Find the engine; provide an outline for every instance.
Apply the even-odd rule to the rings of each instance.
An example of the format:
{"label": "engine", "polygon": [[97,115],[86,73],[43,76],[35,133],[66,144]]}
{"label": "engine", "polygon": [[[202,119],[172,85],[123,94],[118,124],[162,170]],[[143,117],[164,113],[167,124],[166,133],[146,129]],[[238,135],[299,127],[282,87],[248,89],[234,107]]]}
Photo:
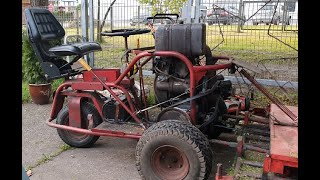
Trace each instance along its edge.
{"label": "engine", "polygon": [[[206,39],[205,34],[206,28],[204,24],[173,24],[171,25],[159,26],[155,35],[156,40],[155,45],[156,50],[176,51],[186,56],[194,66],[200,65],[200,59],[204,56],[206,60],[206,65],[210,65],[215,64],[217,60],[213,58],[210,48],[206,44]],[[181,101],[190,97],[190,95],[186,92],[190,86],[190,82],[189,71],[186,65],[180,60],[173,57],[156,57],[153,62],[153,69],[155,74],[154,89],[157,103],[163,103],[161,107],[167,107],[176,102]],[[230,81],[226,81],[222,75],[216,75],[216,71],[212,71],[203,76],[200,81],[196,82],[196,95],[207,90],[212,88],[215,83],[218,87],[209,95],[196,99],[197,109],[197,118],[199,122],[203,121],[206,116],[215,105],[218,98],[225,99],[231,95],[231,91],[232,85]],[[180,109],[186,111],[190,110],[190,102],[186,102],[176,106]],[[225,112],[227,110],[223,102],[219,107],[221,112]],[[176,98],[173,100],[169,100],[172,98]]]}

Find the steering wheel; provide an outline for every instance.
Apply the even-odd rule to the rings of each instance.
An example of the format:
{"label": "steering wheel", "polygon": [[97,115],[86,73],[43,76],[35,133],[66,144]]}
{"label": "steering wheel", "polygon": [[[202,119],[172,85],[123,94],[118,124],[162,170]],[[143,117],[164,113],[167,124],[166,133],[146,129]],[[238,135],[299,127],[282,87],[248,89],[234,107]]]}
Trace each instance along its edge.
{"label": "steering wheel", "polygon": [[101,32],[101,35],[104,36],[110,36],[110,37],[114,36],[118,36],[129,37],[130,35],[143,34],[147,33],[151,31],[150,29],[116,29],[118,30],[105,31]]}

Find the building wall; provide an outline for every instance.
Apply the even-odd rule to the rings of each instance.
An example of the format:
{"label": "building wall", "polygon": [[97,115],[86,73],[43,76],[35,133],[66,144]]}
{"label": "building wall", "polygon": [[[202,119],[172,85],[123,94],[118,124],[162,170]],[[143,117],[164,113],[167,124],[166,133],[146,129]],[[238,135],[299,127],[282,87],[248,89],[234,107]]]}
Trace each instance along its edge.
{"label": "building wall", "polygon": [[22,24],[25,24],[24,9],[31,6],[31,4],[30,0],[22,0]]}

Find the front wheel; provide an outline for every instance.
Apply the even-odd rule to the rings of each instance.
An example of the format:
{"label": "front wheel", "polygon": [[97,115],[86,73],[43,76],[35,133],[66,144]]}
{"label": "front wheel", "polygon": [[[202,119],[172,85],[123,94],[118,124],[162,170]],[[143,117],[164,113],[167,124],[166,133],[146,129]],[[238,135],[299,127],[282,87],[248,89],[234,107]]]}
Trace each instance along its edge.
{"label": "front wheel", "polygon": [[137,169],[142,179],[149,179],[151,180],[156,179],[177,180],[186,179],[184,180],[204,179],[208,179],[212,168],[212,153],[211,148],[207,139],[201,131],[191,124],[186,122],[175,120],[167,120],[156,123],[146,130],[138,142],[136,149],[136,163]]}
{"label": "front wheel", "polygon": [[[73,147],[77,147],[81,148],[85,147],[89,147],[91,146],[98,140],[99,136],[96,136],[78,133],[61,129],[57,129],[58,134],[61,139],[67,144]],[[95,127],[102,123],[102,120],[99,114],[95,108],[91,103],[86,102],[82,101],[80,106],[81,108],[81,127],[85,129],[90,129]],[[65,106],[59,113],[57,117],[56,123],[62,125],[69,125],[69,110],[68,106]],[[89,125],[87,118],[88,114],[92,114],[93,118],[93,123]]]}

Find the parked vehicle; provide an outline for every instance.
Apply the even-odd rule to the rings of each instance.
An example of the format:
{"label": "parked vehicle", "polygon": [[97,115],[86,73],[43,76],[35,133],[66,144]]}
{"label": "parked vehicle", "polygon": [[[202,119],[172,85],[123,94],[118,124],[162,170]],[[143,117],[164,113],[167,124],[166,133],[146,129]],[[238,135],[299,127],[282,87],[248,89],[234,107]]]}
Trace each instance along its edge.
{"label": "parked vehicle", "polygon": [[218,22],[225,25],[229,25],[233,23],[238,22],[239,18],[237,17],[239,13],[239,9],[234,6],[229,5],[231,6],[218,7],[214,7],[207,15],[206,23],[207,21],[208,25],[210,25],[218,23]]}
{"label": "parked vehicle", "polygon": [[[267,25],[272,24],[277,25],[280,23],[281,19],[281,15],[280,11],[275,9],[276,7],[276,5],[268,4],[266,5],[262,5],[260,6],[265,6],[257,12],[253,17],[252,21],[253,25],[257,25],[263,23],[264,23]],[[276,12],[273,11],[277,10],[276,11]],[[274,14],[274,18],[273,16]]]}
{"label": "parked vehicle", "polygon": [[281,12],[282,10],[281,17],[281,21],[284,21],[281,23],[286,23],[286,25],[288,25],[297,24],[298,16],[298,1],[294,1],[296,2],[285,2],[284,5],[281,5]]}
{"label": "parked vehicle", "polygon": [[147,17],[150,17],[147,15],[141,15],[139,16],[133,16],[132,20],[131,18],[130,21],[130,25],[132,26],[136,26],[134,25],[140,24],[147,25],[148,23]]}

